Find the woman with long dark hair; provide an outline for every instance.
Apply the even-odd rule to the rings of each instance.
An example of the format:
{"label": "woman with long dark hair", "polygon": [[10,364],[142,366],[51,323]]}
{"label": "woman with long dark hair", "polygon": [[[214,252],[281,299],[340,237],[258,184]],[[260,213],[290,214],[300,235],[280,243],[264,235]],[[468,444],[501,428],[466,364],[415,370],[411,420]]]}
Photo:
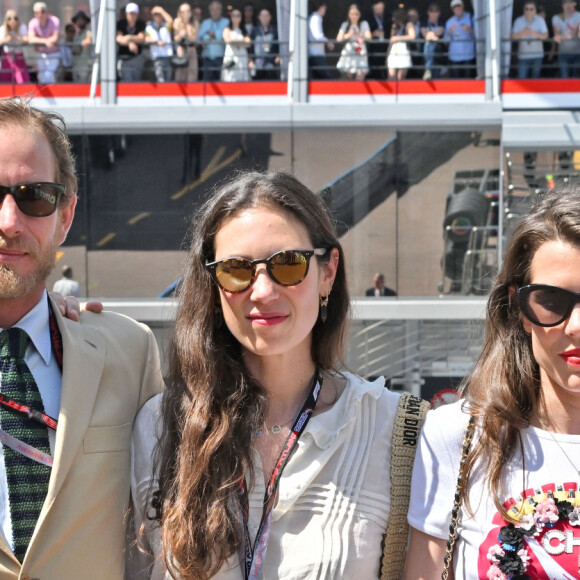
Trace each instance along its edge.
{"label": "woman with long dark hair", "polygon": [[[517,226],[508,245],[502,266],[488,301],[484,348],[471,374],[462,386],[464,400],[431,412],[426,420],[414,468],[409,520],[413,527],[406,579],[439,578],[447,566],[449,578],[462,579],[562,579],[578,577],[580,508],[580,283],[580,191],[549,193]],[[450,534],[450,525],[457,523],[456,532]]]}
{"label": "woman with long dark hair", "polygon": [[[343,251],[322,201],[291,175],[280,173],[250,173],[237,176],[214,193],[195,216],[170,355],[170,372],[166,394],[149,401],[134,427],[133,494],[142,549],[152,555],[149,571],[137,570],[135,577],[198,579],[216,578],[353,579],[378,577],[382,541],[390,510],[389,458],[398,396],[385,389],[383,379],[370,383],[339,368],[349,306]],[[156,431],[161,437],[153,461]]]}

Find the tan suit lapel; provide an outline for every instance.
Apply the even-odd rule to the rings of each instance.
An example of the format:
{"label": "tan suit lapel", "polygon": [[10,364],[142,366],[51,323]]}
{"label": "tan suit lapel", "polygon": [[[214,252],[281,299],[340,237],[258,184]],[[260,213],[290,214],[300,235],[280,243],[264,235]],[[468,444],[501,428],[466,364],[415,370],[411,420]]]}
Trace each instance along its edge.
{"label": "tan suit lapel", "polygon": [[40,524],[47,508],[53,502],[65,479],[82,444],[90,419],[104,366],[106,343],[102,335],[93,329],[63,318],[56,307],[53,307],[63,342],[63,367],[61,401],[55,445],[53,471],[51,475],[47,497],[44,507],[39,519]]}

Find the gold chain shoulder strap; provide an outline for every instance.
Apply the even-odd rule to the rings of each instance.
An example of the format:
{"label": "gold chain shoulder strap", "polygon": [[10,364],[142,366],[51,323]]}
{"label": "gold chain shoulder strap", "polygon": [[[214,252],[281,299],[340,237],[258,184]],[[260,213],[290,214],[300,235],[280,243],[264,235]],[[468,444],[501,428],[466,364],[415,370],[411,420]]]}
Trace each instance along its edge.
{"label": "gold chain shoulder strap", "polygon": [[473,437],[475,425],[475,417],[471,415],[465,431],[463,443],[462,453],[459,466],[459,470],[453,506],[451,514],[449,529],[449,533],[444,560],[444,569],[441,578],[444,580],[448,580],[449,573],[452,562],[454,549],[457,533],[457,528],[461,504],[462,491],[464,482],[465,468],[467,458]]}
{"label": "gold chain shoulder strap", "polygon": [[413,464],[418,442],[419,435],[430,403],[408,393],[403,393],[400,397],[394,423],[391,451],[390,473],[391,485],[391,507],[385,536],[380,576],[381,580],[401,580],[405,563],[409,528],[407,520]]}

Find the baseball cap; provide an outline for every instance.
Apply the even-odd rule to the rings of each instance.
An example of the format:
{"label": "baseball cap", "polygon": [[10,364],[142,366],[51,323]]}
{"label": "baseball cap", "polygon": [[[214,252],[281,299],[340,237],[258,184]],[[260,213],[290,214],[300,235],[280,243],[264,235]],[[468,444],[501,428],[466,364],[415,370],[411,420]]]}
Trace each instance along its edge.
{"label": "baseball cap", "polygon": [[450,4],[450,7],[453,8],[457,6],[462,6],[464,5],[462,0],[452,0]]}
{"label": "baseball cap", "polygon": [[132,2],[131,2],[127,4],[125,10],[126,13],[139,13],[139,8],[137,4]]}

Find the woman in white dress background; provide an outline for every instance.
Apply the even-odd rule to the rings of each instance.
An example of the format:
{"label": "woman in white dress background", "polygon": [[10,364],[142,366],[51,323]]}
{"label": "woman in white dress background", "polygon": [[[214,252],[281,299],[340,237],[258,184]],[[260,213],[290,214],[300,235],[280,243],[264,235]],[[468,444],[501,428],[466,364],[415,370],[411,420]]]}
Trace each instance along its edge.
{"label": "woman in white dress background", "polygon": [[224,82],[246,82],[250,80],[248,49],[251,44],[251,40],[246,31],[243,21],[242,12],[238,9],[233,9],[230,15],[230,24],[224,30],[223,35],[223,39],[226,44],[221,74],[221,80]]}
{"label": "woman in white dress background", "polygon": [[414,25],[409,21],[406,9],[400,8],[393,12],[393,22],[392,26],[387,59],[388,79],[400,81],[406,78],[407,72],[412,66],[412,61],[408,43],[413,41],[416,36]]}

